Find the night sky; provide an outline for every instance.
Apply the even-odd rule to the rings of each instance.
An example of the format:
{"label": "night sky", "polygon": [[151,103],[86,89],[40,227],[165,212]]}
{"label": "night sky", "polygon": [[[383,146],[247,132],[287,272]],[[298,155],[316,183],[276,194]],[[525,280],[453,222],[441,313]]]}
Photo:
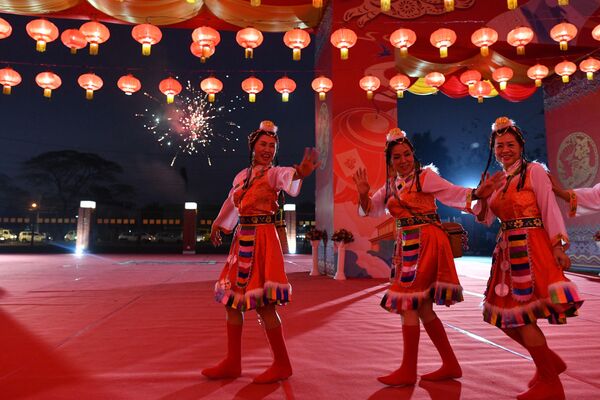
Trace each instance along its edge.
{"label": "night sky", "polygon": [[[226,196],[235,174],[248,164],[247,135],[264,119],[271,119],[278,125],[281,145],[279,160],[282,166],[300,162],[305,146],[314,146],[314,93],[309,85],[314,76],[312,46],[302,53],[302,61],[293,61],[290,49],[283,44],[282,34],[265,34],[265,39],[252,60],[244,60],[243,49],[235,42],[235,32],[221,32],[221,41],[214,55],[204,64],[190,53],[191,29],[163,29],[163,40],[153,47],[151,57],[142,57],[140,44],[131,37],[131,25],[106,24],[112,33],[110,39],[100,46],[99,56],[90,56],[86,47],[73,56],[59,39],[49,44],[45,53],[35,52],[35,41],[26,34],[25,25],[34,18],[1,14],[13,27],[12,36],[0,41],[0,66],[10,66],[19,72],[23,79],[10,96],[0,96],[1,127],[0,132],[0,171],[16,180],[22,162],[42,152],[68,149],[95,153],[121,165],[125,170],[122,181],[136,187],[139,205],[155,201],[173,203],[196,200],[200,203],[221,203]],[[213,162],[210,167],[205,154],[179,155],[174,165],[170,167],[175,151],[159,145],[156,139],[143,125],[148,120],[134,116],[147,110],[159,114],[175,106],[166,104],[165,97],[158,89],[159,82],[170,75],[177,76],[184,87],[189,79],[200,94],[199,83],[212,73],[224,83],[223,92],[217,95],[216,106],[224,105],[233,112],[220,112],[220,117],[213,120],[213,129],[218,135],[240,140],[227,142],[218,136],[207,152]],[[35,74],[50,69],[61,77],[63,85],[53,92],[51,100],[45,99],[35,81]],[[86,100],[84,90],[77,85],[77,76],[91,70],[104,80],[104,85],[91,102]],[[252,74],[263,80],[264,90],[257,97],[256,103],[249,103],[240,86],[242,80]],[[116,85],[118,78],[127,73],[133,73],[142,83],[142,91],[127,97]],[[273,89],[274,82],[285,74],[296,81],[297,86],[288,103],[281,102],[281,95]],[[299,201],[314,201],[314,179],[308,179]],[[79,27],[83,21],[51,19],[61,31]],[[186,169],[189,182],[188,194],[180,172],[182,166]],[[230,134],[229,121],[240,127]],[[143,95],[145,90],[160,102]],[[223,145],[236,152],[222,152]]]}
{"label": "night sky", "polygon": [[[0,65],[10,65],[22,75],[23,81],[10,96],[0,96],[1,121],[0,138],[0,171],[16,179],[22,162],[42,152],[67,149],[96,153],[121,165],[126,170],[122,181],[135,187],[140,205],[152,202],[179,203],[196,200],[201,204],[222,202],[236,173],[247,165],[246,135],[264,119],[272,119],[279,127],[281,146],[279,161],[283,166],[299,162],[305,146],[314,146],[314,93],[309,85],[315,74],[313,67],[313,43],[303,51],[301,62],[291,61],[291,51],[282,43],[282,34],[266,34],[263,44],[257,49],[253,60],[244,60],[242,48],[237,45],[234,32],[221,32],[221,41],[214,55],[204,64],[190,53],[191,30],[163,28],[163,40],[153,47],[151,57],[142,57],[139,44],[130,37],[131,26],[107,24],[112,33],[109,42],[100,45],[99,56],[89,56],[87,47],[74,55],[58,40],[49,44],[45,53],[36,53],[34,41],[26,34],[25,24],[34,18],[9,15],[0,15],[13,25],[13,34],[0,42]],[[417,147],[417,154],[423,163],[436,162],[445,177],[461,185],[475,185],[487,158],[487,140],[491,124],[497,116],[507,115],[515,119],[527,133],[529,157],[546,160],[542,90],[538,91],[533,97],[522,103],[511,103],[498,97],[478,104],[474,98],[451,99],[443,95],[417,96],[408,93],[398,106],[399,126],[410,134],[429,132],[434,145]],[[135,116],[141,113],[161,113],[175,106],[167,105],[157,83],[170,75],[177,76],[183,87],[188,80],[199,89],[199,82],[212,73],[224,82],[224,91],[217,96],[216,106],[225,105],[230,112],[222,112],[213,122],[213,130],[218,136],[205,154],[179,155],[173,167],[169,166],[176,150],[159,146],[155,136],[143,127],[148,119]],[[63,85],[55,91],[50,101],[42,96],[42,89],[35,84],[35,74],[49,69],[61,76]],[[91,70],[104,79],[104,87],[88,102],[76,81],[79,75]],[[253,73],[266,85],[255,103],[249,103],[239,84]],[[142,91],[127,97],[115,86],[118,77],[131,72],[142,82]],[[274,81],[285,74],[295,80],[298,86],[288,103],[281,102],[281,97],[273,88]],[[314,201],[314,177],[307,182],[297,203]],[[80,27],[81,20],[53,20],[60,30]],[[189,180],[188,191],[179,172],[185,167]],[[230,134],[229,122],[239,126]],[[364,96],[357,83],[356,96]],[[212,166],[208,165],[207,154],[212,159]]]}

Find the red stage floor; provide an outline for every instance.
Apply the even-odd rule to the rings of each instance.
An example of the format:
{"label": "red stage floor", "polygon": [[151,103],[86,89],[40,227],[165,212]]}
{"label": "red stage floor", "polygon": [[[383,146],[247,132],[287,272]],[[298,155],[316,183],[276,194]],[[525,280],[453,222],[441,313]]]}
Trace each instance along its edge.
{"label": "red stage floor", "polygon": [[[308,277],[310,258],[306,256],[287,256],[287,267],[294,290],[294,302],[280,309],[295,374],[283,384],[255,385],[250,380],[270,364],[270,350],[253,311],[247,314],[243,343],[243,376],[238,380],[208,381],[200,375],[200,370],[220,360],[224,350],[224,310],[212,300],[213,282],[224,261],[224,256],[157,256],[149,255],[89,256],[79,259],[69,255],[1,255],[0,263],[0,399],[160,399],[164,400],[211,399],[427,399],[442,400],[513,399],[526,385],[534,370],[533,364],[518,347],[497,329],[482,322],[479,307],[489,268],[489,258],[465,258],[459,260],[460,277],[465,290],[465,302],[451,308],[437,307],[464,371],[464,377],[458,381],[422,384],[412,388],[386,388],[374,378],[398,367],[401,356],[400,318],[386,312],[378,306],[385,287],[384,280],[362,280],[335,281],[329,277]],[[542,325],[550,344],[567,361],[569,369],[561,376],[568,399],[600,399],[600,281],[572,275],[586,301],[578,316],[564,326]],[[441,361],[423,331],[419,359],[419,373],[436,369]]]}

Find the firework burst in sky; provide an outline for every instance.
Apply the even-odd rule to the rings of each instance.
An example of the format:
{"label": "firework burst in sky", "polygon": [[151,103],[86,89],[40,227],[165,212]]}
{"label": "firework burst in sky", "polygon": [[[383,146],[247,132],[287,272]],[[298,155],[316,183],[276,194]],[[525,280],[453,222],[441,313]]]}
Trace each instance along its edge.
{"label": "firework burst in sky", "polygon": [[225,152],[230,151],[234,152],[236,146],[231,146],[231,141],[238,141],[233,132],[241,128],[235,122],[228,120],[228,116],[237,109],[244,108],[244,103],[238,96],[228,102],[229,106],[208,102],[207,96],[204,92],[187,81],[185,90],[176,96],[173,104],[166,104],[165,99],[158,99],[145,91],[144,95],[160,106],[154,111],[147,109],[135,116],[144,120],[144,128],[150,132],[161,146],[170,149],[174,154],[170,165],[173,166],[178,156],[182,154],[192,155],[198,153],[205,156],[209,165],[212,165],[211,152],[219,150]]}

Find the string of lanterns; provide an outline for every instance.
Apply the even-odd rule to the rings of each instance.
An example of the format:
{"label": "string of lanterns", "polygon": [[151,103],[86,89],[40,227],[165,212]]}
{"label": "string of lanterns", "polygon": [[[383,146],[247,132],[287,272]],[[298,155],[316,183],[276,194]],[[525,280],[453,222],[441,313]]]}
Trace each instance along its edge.
{"label": "string of lanterns", "polygon": [[[97,55],[99,46],[110,38],[110,31],[104,24],[94,21],[84,23],[79,29],[67,29],[60,36],[62,43],[74,53],[90,44],[90,54]],[[192,41],[190,51],[204,62],[214,53],[221,39],[219,31],[207,26],[200,26],[191,33]],[[36,51],[44,52],[47,44],[59,38],[59,30],[53,23],[45,19],[37,19],[27,23],[26,30],[29,36],[36,41]],[[147,23],[133,26],[131,36],[142,45],[142,54],[148,57],[151,53],[151,46],[161,42],[162,32],[157,26]],[[283,44],[292,49],[292,60],[301,60],[301,50],[307,47],[311,41],[310,35],[302,29],[296,28],[284,33]],[[237,32],[236,41],[245,51],[245,58],[253,58],[253,51],[263,43],[263,34],[258,30],[249,26]],[[331,44],[340,50],[340,58],[346,61],[349,57],[349,49],[355,45],[358,39],[355,32],[347,28],[342,28],[333,32],[330,37]],[[457,41],[457,34],[450,28],[440,28],[430,34],[430,43],[440,51],[440,58],[446,58],[450,47]],[[506,41],[515,48],[518,55],[525,55],[525,46],[533,40],[535,34],[531,28],[524,26],[513,28],[507,35]],[[577,36],[578,31],[575,25],[567,22],[561,22],[553,27],[549,33],[550,37],[558,43],[561,51],[568,50],[568,43]],[[400,55],[404,57],[408,54],[408,49],[417,41],[417,35],[412,29],[400,28],[391,33],[389,42],[400,51]],[[471,36],[472,44],[480,48],[481,56],[489,56],[489,47],[498,41],[498,33],[492,28],[484,27],[476,30]],[[13,29],[6,20],[0,18],[0,40],[9,37]],[[592,32],[592,37],[600,42],[600,24]]]}
{"label": "string of lanterns", "polygon": [[[74,54],[89,43],[92,56],[98,54],[99,45],[110,39],[110,30],[104,25],[95,21],[88,21],[78,29],[66,29],[60,36],[62,42]],[[204,62],[214,54],[221,39],[219,31],[207,26],[200,26],[192,32],[191,53]],[[53,23],[45,19],[37,19],[27,23],[26,30],[29,36],[36,41],[36,51],[44,52],[46,45],[59,37],[59,30]],[[148,57],[151,53],[151,46],[160,42],[163,36],[159,27],[146,23],[134,26],[131,32],[132,37],[142,45],[142,54]],[[249,26],[237,32],[236,41],[242,47],[246,58],[253,58],[254,50],[262,44],[264,35],[258,30]],[[481,100],[493,89],[490,83],[481,80],[481,74],[473,69],[461,74],[460,81],[467,86],[471,95]],[[349,57],[349,49],[355,45],[358,39],[355,32],[347,28],[342,28],[333,32],[330,37],[331,44],[340,50],[340,58],[346,61]],[[292,58],[300,61],[301,51],[311,43],[310,35],[302,29],[296,28],[285,33],[283,39],[285,45],[292,49]],[[441,28],[430,34],[430,43],[439,50],[441,59],[448,57],[448,50],[457,40],[456,32],[447,28]],[[549,33],[551,38],[559,43],[560,51],[568,50],[568,42],[575,38],[578,32],[576,26],[565,21],[553,26]],[[480,48],[481,56],[489,56],[489,47],[498,41],[498,33],[492,28],[484,27],[476,30],[471,36],[471,43]],[[399,49],[401,57],[407,56],[408,50],[417,40],[416,32],[407,28],[399,28],[390,35],[390,44]],[[534,31],[528,27],[522,26],[511,30],[507,35],[506,41],[514,47],[519,55],[525,54],[525,46],[534,39]],[[47,70],[36,77],[36,83],[44,89],[44,96],[51,97],[51,92],[63,84],[59,76]],[[104,83],[96,74],[85,74],[78,78],[79,85],[86,90],[86,98],[92,99],[94,91],[99,90]],[[3,94],[10,94],[12,88],[21,82],[21,76],[11,68],[5,68],[0,71],[0,82],[3,86]],[[242,82],[242,89],[248,93],[250,102],[255,102],[257,94],[263,90],[263,83],[257,77],[250,77]],[[181,85],[173,78],[167,78],[160,83],[159,88],[167,97],[168,104],[182,90]],[[130,74],[120,78],[117,84],[128,96],[141,89],[141,82]],[[410,78],[399,73],[389,81],[390,86],[400,99],[410,85]],[[288,101],[290,95],[296,88],[296,82],[284,76],[275,83],[275,89],[282,94],[282,101]],[[202,81],[201,88],[209,95],[209,101],[214,101],[215,95],[223,89],[223,83],[216,78],[211,77]],[[514,75],[510,67],[501,67],[493,71],[492,79],[499,83],[500,90],[505,90],[507,84]],[[569,76],[576,72],[577,66],[572,62],[565,60],[555,66],[554,71],[565,83],[569,82]],[[527,76],[539,87],[549,72],[548,67],[538,64],[528,68]],[[579,68],[591,81],[594,73],[600,70],[600,60],[590,57],[580,63]],[[380,86],[380,80],[373,76],[365,76],[359,82],[359,86],[366,91],[369,100]],[[330,79],[320,76],[311,85],[322,101],[333,85]],[[437,91],[445,82],[444,75],[433,70],[424,77],[425,83]],[[0,40],[12,35],[12,26],[0,17]],[[592,37],[600,42],[600,24],[592,30]],[[452,1],[443,3],[453,8]]]}
{"label": "string of lanterns", "polygon": [[[392,0],[380,0],[380,10],[383,12],[389,12],[391,9],[391,4]],[[443,0],[443,6],[445,11],[448,12],[454,11],[455,5],[454,0]],[[518,7],[518,0],[507,0],[507,8],[512,11]],[[323,8],[323,0],[312,0],[313,7],[318,8]],[[258,7],[262,4],[260,0],[250,0],[250,5],[253,7]],[[569,6],[569,0],[557,0],[557,5],[562,6]],[[186,0],[187,3],[194,4],[197,0]]]}

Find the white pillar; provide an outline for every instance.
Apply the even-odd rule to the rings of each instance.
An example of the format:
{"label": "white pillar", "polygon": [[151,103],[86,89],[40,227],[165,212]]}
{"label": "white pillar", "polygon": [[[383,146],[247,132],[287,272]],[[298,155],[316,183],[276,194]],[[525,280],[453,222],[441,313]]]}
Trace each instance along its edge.
{"label": "white pillar", "polygon": [[93,214],[96,207],[96,201],[82,200],[79,208],[77,224],[77,234],[75,250],[76,254],[83,254],[89,247],[90,243],[91,229],[93,221]]}
{"label": "white pillar", "polygon": [[345,270],[345,243],[341,242],[339,242],[337,246],[338,250],[337,259],[337,269],[335,274],[334,279],[339,280],[345,280],[346,278],[344,268]]}
{"label": "white pillar", "polygon": [[310,276],[314,276],[321,275],[318,268],[318,256],[319,240],[311,240],[312,252],[312,269],[310,273]]}
{"label": "white pillar", "polygon": [[283,208],[285,215],[286,232],[287,236],[288,249],[290,254],[296,254],[296,204],[284,204]]}

